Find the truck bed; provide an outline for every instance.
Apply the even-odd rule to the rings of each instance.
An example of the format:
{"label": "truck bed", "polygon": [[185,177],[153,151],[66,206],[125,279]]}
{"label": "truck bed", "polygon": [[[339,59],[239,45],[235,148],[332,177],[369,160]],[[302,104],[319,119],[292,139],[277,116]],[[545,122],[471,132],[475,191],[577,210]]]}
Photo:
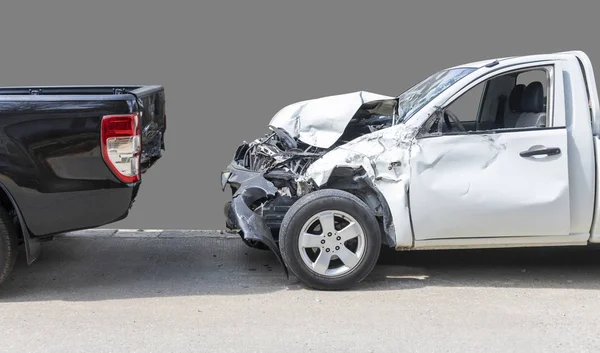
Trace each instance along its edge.
{"label": "truck bed", "polygon": [[161,86],[124,85],[120,86],[110,85],[97,85],[95,86],[28,86],[6,87],[0,87],[0,95],[21,96],[35,95],[54,96],[59,96],[64,95],[68,96],[93,95],[112,95],[129,94],[142,95],[149,92],[162,89]]}
{"label": "truck bed", "polygon": [[36,86],[0,87],[0,188],[15,203],[24,223],[32,237],[41,237],[72,230],[96,227],[125,218],[136,196],[142,181],[131,184],[124,183],[115,176],[103,158],[101,135],[101,123],[104,116],[138,114],[141,130],[141,145],[140,170],[143,174],[159,159],[164,148],[164,134],[166,130],[165,97],[163,86],[125,85],[105,86]]}

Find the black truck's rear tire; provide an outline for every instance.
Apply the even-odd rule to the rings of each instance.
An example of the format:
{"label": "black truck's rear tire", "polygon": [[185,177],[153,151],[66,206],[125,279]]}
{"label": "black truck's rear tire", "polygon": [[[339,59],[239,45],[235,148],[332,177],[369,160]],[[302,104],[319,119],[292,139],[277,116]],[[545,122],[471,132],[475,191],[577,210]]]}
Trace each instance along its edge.
{"label": "black truck's rear tire", "polygon": [[359,198],[347,192],[333,189],[322,189],[309,194],[299,199],[287,212],[282,222],[279,243],[283,260],[291,272],[304,284],[315,289],[326,290],[338,290],[347,289],[361,282],[373,269],[378,259],[381,248],[381,236],[379,224],[371,209]]}
{"label": "black truck's rear tire", "polygon": [[18,241],[15,227],[14,226],[13,221],[5,209],[0,206],[0,285],[10,276],[16,262],[18,255]]}

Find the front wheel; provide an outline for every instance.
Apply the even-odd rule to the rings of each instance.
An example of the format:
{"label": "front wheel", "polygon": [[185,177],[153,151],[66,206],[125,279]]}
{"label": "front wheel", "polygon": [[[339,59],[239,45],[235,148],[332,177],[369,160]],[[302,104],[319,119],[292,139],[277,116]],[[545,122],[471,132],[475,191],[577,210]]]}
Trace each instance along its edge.
{"label": "front wheel", "polygon": [[284,261],[292,273],[304,284],[315,289],[332,290],[347,289],[361,282],[373,269],[378,259],[381,247],[380,227],[372,211],[362,200],[345,191],[330,189],[322,189],[309,194],[298,200],[285,215],[280,229],[280,249]]}

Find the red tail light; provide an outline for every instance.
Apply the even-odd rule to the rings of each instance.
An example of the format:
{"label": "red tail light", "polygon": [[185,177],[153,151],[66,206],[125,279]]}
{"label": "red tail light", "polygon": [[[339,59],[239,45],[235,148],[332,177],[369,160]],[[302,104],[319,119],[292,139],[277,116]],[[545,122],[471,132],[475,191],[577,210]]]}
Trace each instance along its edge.
{"label": "red tail light", "polygon": [[141,129],[138,113],[134,114],[104,116],[101,123],[101,134],[102,154],[105,162],[116,176],[123,182],[128,183],[134,183],[140,180]]}

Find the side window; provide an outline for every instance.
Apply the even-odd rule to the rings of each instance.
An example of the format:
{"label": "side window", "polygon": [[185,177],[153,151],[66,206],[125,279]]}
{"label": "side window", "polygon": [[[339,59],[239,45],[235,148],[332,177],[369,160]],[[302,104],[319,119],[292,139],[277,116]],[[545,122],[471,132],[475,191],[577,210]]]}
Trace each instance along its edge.
{"label": "side window", "polygon": [[545,70],[532,70],[521,73],[517,76],[517,84],[525,85],[526,86],[534,82],[538,82],[542,83],[543,94],[544,100],[544,110],[546,110],[547,102],[548,83],[548,79],[547,74]]}
{"label": "side window", "polygon": [[549,83],[548,67],[540,67],[535,69],[521,70],[503,74],[482,82],[478,84],[447,105],[442,112],[433,116],[432,119],[436,119],[442,123],[428,122],[431,127],[438,126],[441,134],[511,129],[546,128],[548,120],[547,114]]}
{"label": "side window", "polygon": [[453,102],[448,108],[452,111],[461,123],[469,123],[476,124],[478,112],[482,98],[484,89],[487,82],[482,82],[468,91],[458,99]]}

